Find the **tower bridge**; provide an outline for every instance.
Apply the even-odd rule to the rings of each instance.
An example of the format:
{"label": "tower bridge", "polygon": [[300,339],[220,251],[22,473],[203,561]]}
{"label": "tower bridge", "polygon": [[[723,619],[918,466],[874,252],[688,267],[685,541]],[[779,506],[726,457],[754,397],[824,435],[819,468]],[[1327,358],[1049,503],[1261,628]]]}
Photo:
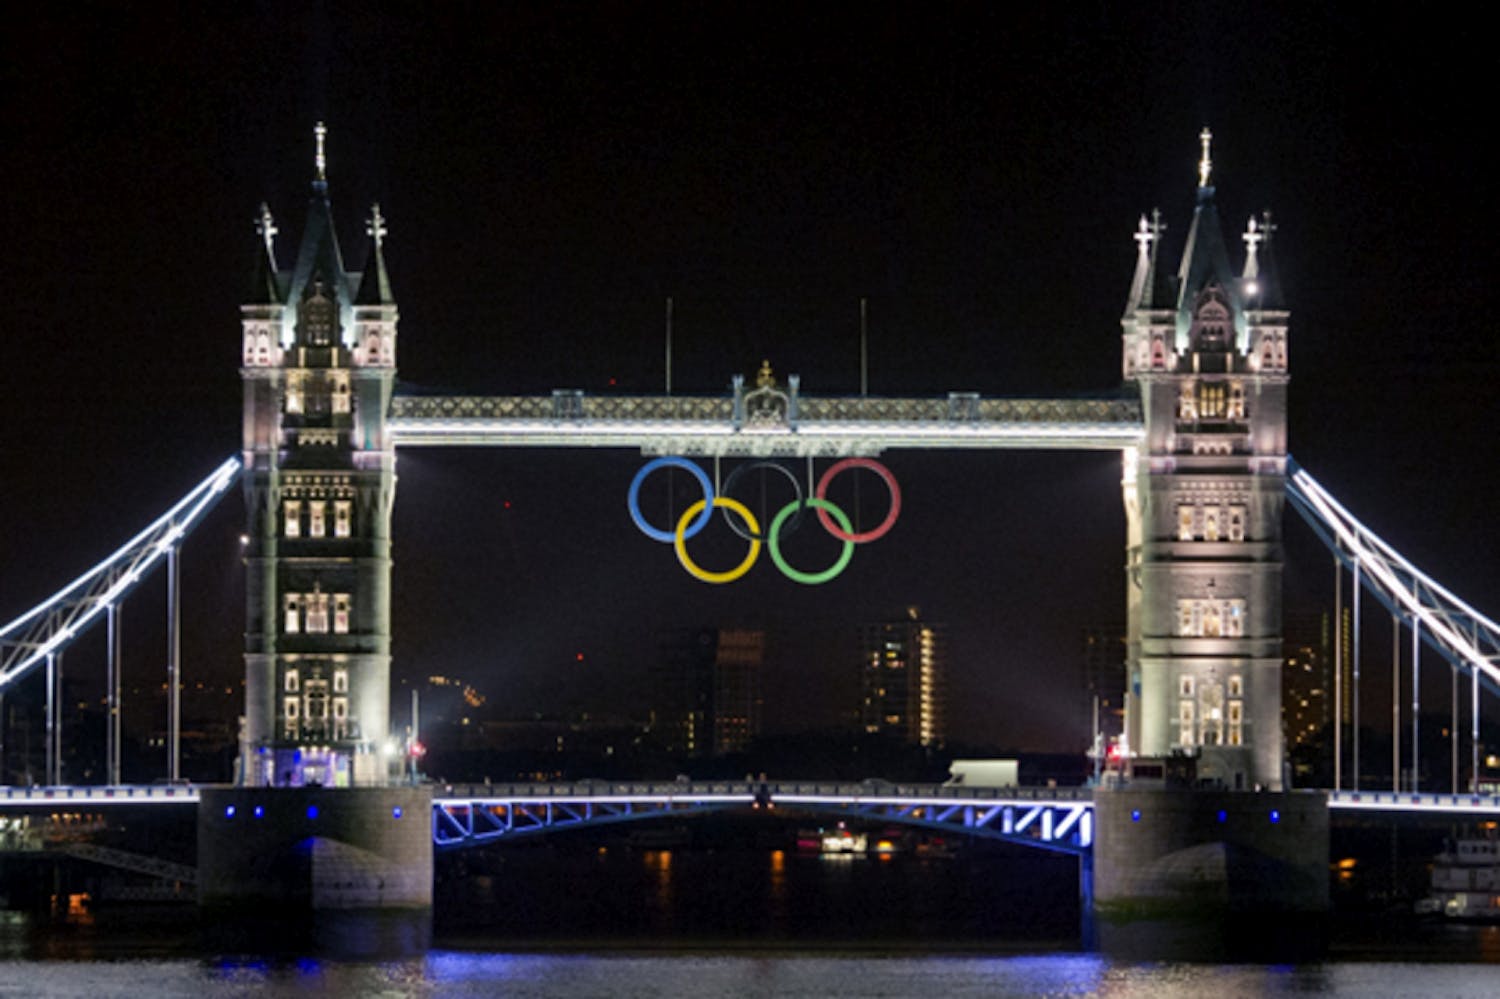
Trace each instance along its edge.
{"label": "tower bridge", "polygon": [[[963,391],[930,398],[821,397],[764,366],[752,387],[736,374],[721,395],[598,396],[564,388],[542,396],[403,396],[395,393],[398,311],[385,259],[386,222],[377,204],[369,213],[369,260],[361,272],[346,268],[328,199],[323,129],[319,125],[312,195],[292,266],[279,265],[270,210],[262,207],[253,289],[241,309],[242,449],[171,510],[94,569],[0,631],[0,695],[35,671],[47,673],[47,788],[0,794],[0,809],[60,799],[148,803],[186,800],[118,787],[119,649],[113,628],[108,646],[109,788],[83,793],[61,785],[61,656],[86,626],[108,620],[157,563],[167,565],[169,598],[170,779],[176,779],[179,601],[175,553],[192,527],[238,477],[246,505],[245,710],[234,787],[202,789],[198,802],[205,864],[223,869],[204,891],[230,898],[257,893],[257,853],[291,850],[312,829],[374,872],[430,862],[432,846],[477,843],[556,826],[772,800],[1037,841],[1046,846],[1102,855],[1101,880],[1127,893],[1156,891],[1126,869],[1166,869],[1184,845],[1232,840],[1302,874],[1317,870],[1328,809],[1380,807],[1355,785],[1346,796],[1340,769],[1330,798],[1291,794],[1281,727],[1283,508],[1288,498],[1332,551],[1340,584],[1348,572],[1357,617],[1359,593],[1369,590],[1412,634],[1412,773],[1416,773],[1420,649],[1433,648],[1454,670],[1454,732],[1458,732],[1458,675],[1469,680],[1470,753],[1478,755],[1481,695],[1500,693],[1500,628],[1401,557],[1289,458],[1286,436],[1290,320],[1269,262],[1269,217],[1249,221],[1242,266],[1233,268],[1215,203],[1206,130],[1192,221],[1175,271],[1163,257],[1160,215],[1139,221],[1136,262],[1121,326],[1122,388],[1094,399],[994,399]],[[730,505],[717,492],[720,459],[806,460],[870,458],[890,449],[1096,449],[1120,453],[1127,599],[1125,785],[1120,791],[988,803],[928,787],[884,798],[848,789],[633,788],[601,794],[575,786],[438,794],[403,785],[390,753],[391,529],[398,449],[439,446],[629,448],[650,456],[715,462],[704,505]],[[1457,737],[1449,799],[1400,783],[1398,759],[1389,808],[1489,812],[1492,802],[1458,780]],[[1151,783],[1174,758],[1192,758],[1199,788],[1228,798],[1202,815],[1205,800]],[[244,822],[280,791],[287,820]],[[411,890],[394,904],[430,902],[430,885],[396,877]],[[1158,807],[1168,825],[1141,821]],[[713,583],[731,574],[694,573]]]}

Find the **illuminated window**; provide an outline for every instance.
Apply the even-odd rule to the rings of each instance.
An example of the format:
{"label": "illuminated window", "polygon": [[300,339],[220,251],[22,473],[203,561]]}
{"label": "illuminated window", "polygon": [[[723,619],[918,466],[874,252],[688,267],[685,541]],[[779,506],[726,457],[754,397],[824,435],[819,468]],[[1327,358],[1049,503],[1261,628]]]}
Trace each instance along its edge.
{"label": "illuminated window", "polygon": [[326,503],[320,500],[309,502],[309,537],[320,538],[325,536],[325,513]]}
{"label": "illuminated window", "polygon": [[1190,698],[1194,695],[1195,682],[1193,677],[1184,675],[1180,678],[1179,687],[1181,697]]}
{"label": "illuminated window", "polygon": [[301,597],[296,594],[287,594],[284,599],[284,631],[288,634],[297,634],[300,630]]}
{"label": "illuminated window", "polygon": [[285,674],[284,681],[284,690],[288,693],[296,693],[299,688],[299,674],[297,669],[288,669]]}
{"label": "illuminated window", "polygon": [[1178,599],[1178,610],[1179,614],[1177,626],[1177,634],[1181,636],[1192,636],[1198,634],[1198,623],[1199,617],[1198,602],[1190,599]]}
{"label": "illuminated window", "polygon": [[286,500],[283,507],[284,535],[288,538],[298,538],[301,533],[301,503],[297,500]]}
{"label": "illuminated window", "polygon": [[1227,534],[1228,540],[1232,542],[1241,542],[1245,540],[1245,530],[1246,508],[1242,506],[1229,506],[1227,513],[1228,519]]}
{"label": "illuminated window", "polygon": [[1227,416],[1231,419],[1245,419],[1245,396],[1243,383],[1238,381],[1230,382]]}
{"label": "illuminated window", "polygon": [[1179,743],[1184,746],[1192,746],[1195,742],[1195,718],[1194,701],[1186,698],[1179,701]]}
{"label": "illuminated window", "polygon": [[335,633],[342,634],[348,633],[349,629],[350,603],[350,594],[334,594],[334,617],[333,624]]}
{"label": "illuminated window", "polygon": [[1245,603],[1244,599],[1234,599],[1222,602],[1222,633],[1229,637],[1238,637],[1244,635]]}
{"label": "illuminated window", "polygon": [[346,538],[350,536],[351,532],[352,502],[347,500],[339,500],[334,502],[334,536],[340,538]]}
{"label": "illuminated window", "polygon": [[295,721],[299,716],[300,703],[298,698],[294,697],[286,697],[284,700],[284,717],[289,721]]}
{"label": "illuminated window", "polygon": [[348,671],[345,669],[339,669],[334,672],[333,687],[335,693],[347,693],[348,689]]}
{"label": "illuminated window", "polygon": [[300,381],[289,381],[285,394],[285,411],[289,414],[300,414],[303,410],[303,392]]}
{"label": "illuminated window", "polygon": [[1243,689],[1242,676],[1238,674],[1232,674],[1228,679],[1228,692],[1230,697],[1238,698],[1243,696]]}
{"label": "illuminated window", "polygon": [[1190,541],[1194,539],[1194,506],[1184,504],[1178,506],[1178,539],[1184,541]]}
{"label": "illuminated window", "polygon": [[1192,382],[1184,382],[1181,387],[1178,408],[1178,419],[1185,421],[1195,420],[1197,416],[1197,406]]}
{"label": "illuminated window", "polygon": [[1198,601],[1200,620],[1200,629],[1195,633],[1205,637],[1219,637],[1221,633],[1221,620],[1220,607],[1216,601]]}
{"label": "illuminated window", "polygon": [[350,413],[350,387],[347,372],[340,371],[333,374],[332,379],[332,401],[331,408],[333,413]]}
{"label": "illuminated window", "polygon": [[1243,706],[1241,701],[1231,700],[1228,706],[1228,714],[1229,728],[1228,743],[1233,746],[1243,745]]}
{"label": "illuminated window", "polygon": [[314,593],[306,595],[305,600],[306,607],[305,620],[306,632],[311,633],[327,633],[329,624],[328,607],[328,595],[315,590]]}
{"label": "illuminated window", "polygon": [[1219,526],[1220,512],[1218,506],[1209,506],[1204,508],[1204,541],[1219,541]]}
{"label": "illuminated window", "polygon": [[1197,390],[1197,405],[1199,417],[1203,419],[1224,419],[1227,410],[1225,385],[1220,382],[1199,382]]}

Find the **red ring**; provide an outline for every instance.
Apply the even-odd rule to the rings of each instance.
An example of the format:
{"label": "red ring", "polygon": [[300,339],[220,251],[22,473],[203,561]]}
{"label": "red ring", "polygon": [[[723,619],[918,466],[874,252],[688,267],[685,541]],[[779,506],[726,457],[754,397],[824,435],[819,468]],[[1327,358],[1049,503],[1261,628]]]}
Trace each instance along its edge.
{"label": "red ring", "polygon": [[819,480],[816,490],[817,499],[827,500],[827,487],[834,476],[847,468],[865,468],[873,471],[882,478],[888,489],[890,497],[890,509],[884,520],[875,529],[862,533],[848,533],[839,528],[825,509],[816,508],[819,521],[828,533],[839,540],[857,543],[874,541],[884,536],[891,528],[899,516],[901,505],[901,494],[895,478],[888,468],[874,459],[859,457],[852,457],[838,461],[828,469]]}

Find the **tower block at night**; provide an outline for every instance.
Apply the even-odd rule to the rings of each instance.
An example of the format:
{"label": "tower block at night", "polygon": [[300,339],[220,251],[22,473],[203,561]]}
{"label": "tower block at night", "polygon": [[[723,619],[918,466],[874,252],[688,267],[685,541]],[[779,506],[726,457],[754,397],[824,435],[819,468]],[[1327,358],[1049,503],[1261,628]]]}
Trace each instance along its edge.
{"label": "tower block at night", "polygon": [[243,307],[244,460],[247,517],[246,716],[240,751],[240,782],[252,786],[357,786],[385,782],[389,726],[391,518],[395,484],[395,450],[386,426],[395,371],[397,313],[383,257],[384,224],[377,205],[369,218],[370,252],[363,274],[345,270],[329,204],[320,125],[316,177],[298,252],[291,271],[277,270],[270,213],[264,208],[259,226],[264,242],[249,299]]}
{"label": "tower block at night", "polygon": [[1196,756],[1198,779],[1232,790],[1283,788],[1283,751],[1280,712],[1282,651],[1281,647],[1282,521],[1286,461],[1287,313],[1280,305],[1279,290],[1262,267],[1270,219],[1251,220],[1245,234],[1246,260],[1239,274],[1231,269],[1211,186],[1208,137],[1205,131],[1195,211],[1177,272],[1168,276],[1158,264],[1161,223],[1141,218],[1135,274],[1123,320],[1123,377],[1139,387],[1144,421],[1143,445],[1125,452],[1123,481],[1127,524],[1128,652],[1127,742],[1136,757]]}

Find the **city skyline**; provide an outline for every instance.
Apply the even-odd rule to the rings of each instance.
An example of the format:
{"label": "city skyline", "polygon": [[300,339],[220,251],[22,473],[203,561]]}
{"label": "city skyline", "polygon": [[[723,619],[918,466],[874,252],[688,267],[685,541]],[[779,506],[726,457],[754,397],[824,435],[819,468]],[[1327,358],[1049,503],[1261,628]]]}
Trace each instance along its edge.
{"label": "city skyline", "polygon": [[[402,317],[402,391],[657,391],[663,384],[664,301],[674,298],[674,388],[715,393],[765,359],[816,395],[858,392],[859,299],[868,299],[872,394],[1099,395],[1119,387],[1119,329],[1140,213],[1162,208],[1169,256],[1179,251],[1191,210],[1199,128],[1213,127],[1220,203],[1231,243],[1244,216],[1271,207],[1291,323],[1291,451],[1409,557],[1485,612],[1497,609],[1496,533],[1483,528],[1497,444],[1486,419],[1497,348],[1487,332],[1490,196],[1459,112],[1422,105],[1410,83],[1439,66],[1436,38],[1373,24],[1369,38],[1337,41],[1338,14],[1302,11],[1251,23],[1140,23],[1129,13],[1009,22],[977,11],[848,27],[812,17],[784,34],[745,12],[732,30],[685,16],[674,49],[647,43],[652,26],[611,7],[593,18],[507,12],[471,34],[444,64],[433,41],[407,19],[330,13],[278,26],[248,16],[171,25],[148,45],[114,44],[112,14],[38,17],[17,38],[57,28],[56,69],[13,40],[6,204],[20,250],[7,272],[2,374],[13,415],[5,436],[0,619],[22,612],[112,549],[238,446],[238,312],[252,268],[256,205],[271,203],[288,253],[302,226],[316,119],[329,122],[329,189],[346,255],[363,260],[362,220],[372,199],[386,206],[390,276]],[[890,539],[861,549],[843,579],[804,589],[763,569],[731,587],[705,588],[630,527],[623,494],[642,457],[631,453],[402,451],[396,488],[395,675],[476,674],[510,703],[622,698],[646,664],[656,626],[748,623],[784,632],[783,673],[766,677],[766,702],[796,705],[781,724],[822,723],[848,681],[830,636],[890,607],[916,603],[953,628],[953,737],[1081,750],[1076,691],[1030,681],[1076,664],[1080,628],[1124,612],[1118,455],[888,453],[908,502]],[[187,547],[190,607],[207,625],[188,630],[186,677],[237,678],[244,614],[235,499]],[[1331,602],[1329,560],[1307,538],[1289,540],[1288,603]],[[127,610],[129,640],[156,626],[149,596]],[[1132,53],[1176,48],[1181,64],[1143,67]],[[126,670],[144,670],[159,657],[135,643]],[[281,56],[283,31],[300,32],[306,52]],[[1211,59],[1204,51],[1221,30],[1240,40]],[[1024,40],[1069,39],[1039,51]]]}

